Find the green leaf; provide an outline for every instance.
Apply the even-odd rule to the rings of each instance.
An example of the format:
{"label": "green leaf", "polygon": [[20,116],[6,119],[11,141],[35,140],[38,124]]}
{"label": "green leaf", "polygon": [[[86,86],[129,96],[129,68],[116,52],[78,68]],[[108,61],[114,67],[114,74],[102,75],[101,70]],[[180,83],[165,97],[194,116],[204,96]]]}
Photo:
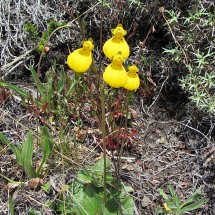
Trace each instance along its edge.
{"label": "green leaf", "polygon": [[120,198],[120,202],[122,206],[122,214],[129,215],[133,215],[134,211],[134,200],[130,197],[132,196],[130,196],[124,192],[121,192]]}
{"label": "green leaf", "polygon": [[16,86],[15,85],[0,81],[0,86],[13,90],[16,94],[20,95],[22,99],[27,99],[29,95],[29,94],[25,92],[25,91],[20,88]]}
{"label": "green leaf", "polygon": [[71,208],[70,206],[70,213],[73,213],[77,215],[83,215],[87,214],[92,215],[99,214],[110,215],[133,215],[134,209],[134,203],[133,199],[129,196],[125,190],[130,192],[134,190],[129,187],[124,185],[119,181],[113,181],[111,173],[110,159],[107,159],[107,169],[108,171],[107,176],[109,173],[111,177],[110,183],[107,184],[108,193],[106,201],[105,208],[103,208],[103,200],[104,186],[103,188],[104,160],[102,159],[95,164],[91,170],[82,170],[78,172],[77,176],[77,180],[74,181],[72,189],[72,201],[76,204]]}
{"label": "green leaf", "polygon": [[130,192],[134,192],[134,189],[130,186],[123,185],[125,192],[129,193]]}
{"label": "green leaf", "polygon": [[74,82],[72,82],[68,91],[66,94],[66,97],[67,99],[70,98],[70,94],[73,93],[76,85],[76,84],[75,80]]}
{"label": "green leaf", "polygon": [[72,193],[74,196],[76,201],[81,202],[81,201],[83,198],[84,193],[83,190],[84,184],[80,183],[79,181],[75,180],[72,185]]}
{"label": "green leaf", "polygon": [[8,146],[12,144],[11,143],[8,138],[4,135],[3,136],[2,132],[0,132],[0,140],[5,144]]}
{"label": "green leaf", "polygon": [[91,184],[82,185],[77,181],[76,180],[73,184],[73,192],[72,199],[76,205],[71,208],[69,210],[77,215],[87,215],[85,214],[93,215],[97,214],[97,211],[100,211],[100,208],[102,204],[102,197],[103,196],[99,195],[99,190],[96,190],[94,186]]}
{"label": "green leaf", "polygon": [[105,215],[119,214],[132,215],[133,215],[134,209],[134,202],[132,198],[125,192],[125,186],[120,181],[119,186],[116,186],[114,190],[112,189],[111,188],[110,193],[107,198]]}
{"label": "green leaf", "polygon": [[165,209],[158,208],[157,211],[156,215],[157,214],[169,214],[169,211],[163,210]]}
{"label": "green leaf", "polygon": [[194,210],[200,207],[204,204],[205,200],[205,198],[201,198],[200,200],[194,203],[182,208],[180,211],[181,213],[189,211]]}
{"label": "green leaf", "polygon": [[196,190],[194,194],[190,197],[188,198],[181,204],[179,208],[181,209],[182,208],[186,205],[201,197],[201,193],[200,190]]}
{"label": "green leaf", "polygon": [[42,160],[38,169],[38,172],[39,174],[42,167],[52,152],[53,150],[53,141],[47,127],[44,126],[41,128],[42,132],[42,139],[41,146],[43,149],[43,156]]}
{"label": "green leaf", "polygon": [[0,140],[6,144],[8,145],[8,146],[15,155],[16,156],[16,160],[19,165],[23,166],[25,172],[29,178],[33,178],[35,175],[36,177],[35,172],[33,169],[32,161],[33,155],[33,142],[32,131],[29,131],[28,135],[27,133],[27,138],[25,142],[21,147],[21,148],[16,147],[10,143],[10,142],[1,132],[0,135]]}
{"label": "green leaf", "polygon": [[12,197],[9,193],[9,208],[11,215],[12,215],[16,214],[14,212],[14,206]]}
{"label": "green leaf", "polygon": [[92,215],[99,214],[99,213],[101,210],[102,209],[103,197],[102,195],[99,195],[99,193],[95,187],[93,185],[89,184],[90,185],[85,185],[83,191],[84,189],[83,203],[83,207],[87,212],[90,215]]}
{"label": "green leaf", "polygon": [[181,198],[176,194],[174,198],[174,203],[175,201],[176,208],[179,208],[181,203]]}
{"label": "green leaf", "polygon": [[58,83],[57,92],[59,93],[64,89],[65,85],[65,73],[62,66],[61,65],[60,76],[59,74],[60,79]]}
{"label": "green leaf", "polygon": [[21,158],[21,149],[19,149],[12,144],[7,137],[0,132],[0,140],[7,145],[14,154],[15,154],[17,162],[19,165],[22,165]]}
{"label": "green leaf", "polygon": [[53,87],[53,78],[54,72],[50,72],[50,74],[49,74],[46,86],[47,92],[47,101],[50,101],[53,97],[54,92]]}
{"label": "green leaf", "polygon": [[175,196],[176,195],[174,190],[172,186],[170,185],[168,185],[168,188],[170,192],[172,197],[174,198]]}
{"label": "green leaf", "polygon": [[36,176],[36,174],[33,168],[32,160],[33,158],[33,148],[34,150],[33,135],[31,130],[30,130],[27,135],[27,136],[26,140],[22,146],[21,151],[21,162],[28,177],[28,178],[32,178]]}
{"label": "green leaf", "polygon": [[[128,196],[127,197],[122,203],[123,210],[123,214],[132,215],[133,215],[134,211],[134,199],[133,201],[132,197]],[[125,212],[127,213],[124,213]]]}
{"label": "green leaf", "polygon": [[51,190],[51,185],[48,183],[46,184],[41,185],[41,187],[45,192],[49,194]]}
{"label": "green leaf", "polygon": [[[95,175],[96,179],[101,179],[99,180],[103,181],[104,169],[104,159],[101,159],[94,165],[92,170],[94,175]],[[110,182],[113,180],[111,170],[110,160],[107,157],[106,162],[106,166],[107,174],[106,172],[107,182],[111,183]]]}
{"label": "green leaf", "polygon": [[37,73],[33,67],[30,67],[30,70],[33,77],[34,81],[38,88],[39,93],[40,93],[45,103],[47,101],[47,97],[45,92],[44,89],[44,88],[40,80],[39,81],[39,76],[38,78]]}
{"label": "green leaf", "polygon": [[12,184],[14,184],[18,185],[22,184],[22,182],[16,181],[13,180],[1,174],[0,175],[0,176],[8,181]]}
{"label": "green leaf", "polygon": [[88,184],[91,183],[92,175],[89,171],[84,170],[80,170],[77,174],[77,180],[84,184]]}
{"label": "green leaf", "polygon": [[107,215],[118,214],[116,213],[120,211],[120,206],[116,198],[112,197],[114,198],[108,198],[105,206],[105,210],[104,215]]}
{"label": "green leaf", "polygon": [[[10,145],[10,149],[12,150],[16,157],[16,160],[19,165],[23,166],[22,157],[22,149],[20,148],[19,150],[19,148],[12,145]],[[11,149],[14,148],[14,151]]]}
{"label": "green leaf", "polygon": [[160,194],[161,196],[162,194],[162,196],[166,201],[168,198],[168,197],[163,190],[159,188],[158,190]]}
{"label": "green leaf", "polygon": [[119,199],[115,198],[108,198],[107,203],[106,201],[105,213],[103,214],[108,215],[119,215],[117,214],[133,215],[134,209],[134,203],[132,198],[128,196],[123,200],[123,201]]}
{"label": "green leaf", "polygon": [[93,166],[92,170],[94,171],[98,171],[99,172],[104,170],[104,159],[102,159],[98,160],[98,162]]}
{"label": "green leaf", "polygon": [[174,211],[174,213],[177,209],[177,208],[175,204],[172,200],[173,199],[167,199],[166,201],[166,205],[167,204],[169,208],[172,208],[170,209]]}

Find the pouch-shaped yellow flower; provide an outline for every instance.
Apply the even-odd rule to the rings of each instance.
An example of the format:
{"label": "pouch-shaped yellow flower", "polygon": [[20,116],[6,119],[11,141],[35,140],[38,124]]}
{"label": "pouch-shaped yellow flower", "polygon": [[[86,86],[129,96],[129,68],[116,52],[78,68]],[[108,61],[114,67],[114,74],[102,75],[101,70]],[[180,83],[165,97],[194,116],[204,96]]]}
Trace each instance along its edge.
{"label": "pouch-shaped yellow flower", "polygon": [[130,90],[135,90],[139,87],[140,83],[140,81],[139,77],[137,73],[140,70],[134,65],[133,65],[128,68],[129,70],[127,73],[128,80],[127,81],[126,85],[124,87],[125,89]]}
{"label": "pouch-shaped yellow flower", "polygon": [[107,66],[103,74],[103,78],[105,83],[106,83],[110,86],[114,88],[119,88],[124,86],[127,82],[127,76],[126,71],[123,65],[122,64],[124,60],[121,54],[118,54],[113,57],[112,63]]}
{"label": "pouch-shaped yellow flower", "polygon": [[129,47],[127,43],[124,38],[124,34],[125,36],[127,33],[127,31],[122,28],[124,27],[120,24],[118,24],[116,28],[111,30],[111,31],[114,36],[105,42],[104,46],[103,47],[104,54],[110,59],[112,60],[113,56],[115,56],[119,51],[121,52],[124,59],[125,61],[128,57],[130,52],[129,49]]}
{"label": "pouch-shaped yellow flower", "polygon": [[74,71],[78,73],[82,73],[87,71],[90,67],[92,63],[92,51],[94,47],[92,39],[90,39],[86,41],[82,41],[83,47],[76,50],[69,54],[67,58],[67,63],[70,68]]}

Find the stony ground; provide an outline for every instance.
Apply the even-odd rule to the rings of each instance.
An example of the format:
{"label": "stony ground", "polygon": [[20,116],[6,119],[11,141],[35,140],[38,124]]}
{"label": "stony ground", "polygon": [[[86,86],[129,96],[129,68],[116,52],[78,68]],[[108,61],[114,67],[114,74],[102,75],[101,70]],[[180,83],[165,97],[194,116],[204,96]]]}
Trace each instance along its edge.
{"label": "stony ground", "polygon": [[[206,199],[204,206],[196,211],[188,214],[214,214],[214,202],[215,198],[214,193],[214,143],[213,139],[209,140],[199,131],[194,130],[186,121],[177,121],[169,116],[169,112],[164,108],[160,99],[150,107],[143,103],[143,99],[138,97],[135,103],[131,108],[135,111],[135,116],[132,122],[131,129],[138,131],[130,143],[126,146],[122,161],[122,166],[121,179],[135,189],[132,195],[135,200],[135,214],[156,214],[156,208],[163,205],[163,201],[158,192],[158,188],[166,189],[168,184],[172,184],[182,199],[191,195],[197,188],[201,190]],[[56,199],[63,185],[64,181],[70,181],[74,176],[76,167],[69,161],[70,168],[62,172],[62,164],[56,160],[56,163],[51,163],[50,168],[42,183],[48,182],[52,184],[51,193],[47,194],[42,189],[38,188],[34,190],[29,187],[27,183],[21,187],[9,184],[7,179],[0,177],[1,194],[1,214],[8,214],[8,204],[9,190],[14,202],[16,214],[26,214],[29,209],[39,209],[43,208],[43,214],[56,214],[49,209],[43,206],[44,201]],[[35,121],[31,119],[32,115],[27,113],[22,105],[11,96],[1,106],[1,131],[6,134],[15,142],[23,136],[30,128],[35,126]],[[1,170],[1,174],[15,181],[19,181],[23,176],[21,169],[17,166],[14,155],[10,153],[8,149],[1,145],[1,154],[0,158]],[[78,159],[80,164],[87,155],[88,157],[88,163],[93,164],[93,159],[100,156],[100,150],[99,148],[90,153],[90,149],[95,148],[95,143],[92,143],[91,136],[86,135],[83,139],[83,145],[78,149],[79,153]]]}

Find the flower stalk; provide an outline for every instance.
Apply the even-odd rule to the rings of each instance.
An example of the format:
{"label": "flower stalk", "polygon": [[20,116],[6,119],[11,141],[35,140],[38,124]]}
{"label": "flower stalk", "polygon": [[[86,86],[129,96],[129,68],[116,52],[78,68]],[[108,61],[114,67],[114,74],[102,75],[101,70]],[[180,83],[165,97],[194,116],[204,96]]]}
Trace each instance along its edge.
{"label": "flower stalk", "polygon": [[125,110],[126,114],[125,118],[124,131],[123,136],[125,137],[122,140],[122,141],[118,157],[117,166],[117,175],[119,178],[120,172],[120,167],[121,159],[125,143],[126,139],[126,137],[128,126],[128,120],[129,106],[130,98],[132,97],[133,93],[133,91],[127,91],[126,94]]}
{"label": "flower stalk", "polygon": [[104,181],[104,188],[103,203],[103,207],[102,209],[104,213],[104,211],[106,202],[107,194],[106,188],[107,186],[107,182],[106,177],[107,175],[106,170],[107,172],[106,159],[106,144],[105,140],[106,136],[105,125],[105,96],[104,92],[105,84],[103,84],[100,89],[101,97],[101,110],[102,112],[101,117],[101,121],[102,125],[101,126],[102,136],[103,148],[104,164],[104,175],[103,173]]}

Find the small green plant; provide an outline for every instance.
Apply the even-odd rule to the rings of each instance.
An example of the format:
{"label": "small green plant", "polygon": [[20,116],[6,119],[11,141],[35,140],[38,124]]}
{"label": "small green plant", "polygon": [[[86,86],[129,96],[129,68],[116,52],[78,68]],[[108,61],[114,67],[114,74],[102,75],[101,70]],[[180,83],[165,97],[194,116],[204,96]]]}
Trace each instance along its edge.
{"label": "small green plant", "polygon": [[41,129],[41,134],[42,132],[41,139],[41,145],[40,145],[43,150],[43,156],[41,160],[38,168],[36,169],[34,164],[33,163],[34,140],[32,131],[30,130],[27,135],[25,142],[19,146],[15,146],[9,141],[7,137],[0,133],[0,140],[7,145],[14,154],[15,154],[17,163],[18,164],[23,167],[24,171],[25,172],[28,179],[29,179],[41,176],[43,172],[42,169],[43,166],[51,154],[53,146],[53,142],[50,134],[47,128],[43,126]]}
{"label": "small green plant", "polygon": [[70,116],[74,113],[75,109],[73,105],[69,104],[75,102],[75,99],[81,97],[88,89],[79,77],[70,78],[69,76],[66,76],[63,66],[59,66],[54,62],[51,69],[47,72],[45,77],[45,81],[43,82],[37,77],[37,73],[33,67],[30,67],[30,71],[34,80],[35,85],[37,85],[38,89],[38,97],[34,96],[33,95],[14,85],[0,80],[0,87],[8,88],[18,95],[29,112],[31,112],[35,117],[38,114],[40,121],[44,124],[49,126],[54,121],[58,125],[65,125],[63,129],[65,129],[70,119]]}
{"label": "small green plant", "polygon": [[[68,190],[69,194],[63,199],[64,205],[57,204],[56,208],[65,214],[69,213],[82,214],[133,214],[134,201],[126,192],[131,189],[125,186],[119,179],[120,162],[126,137],[128,120],[128,111],[129,95],[139,88],[140,84],[140,80],[137,73],[139,69],[134,64],[127,68],[124,65],[124,61],[129,57],[130,49],[124,37],[128,33],[120,23],[116,28],[111,30],[113,36],[104,43],[103,50],[105,55],[110,61],[108,65],[104,70],[103,77],[104,82],[101,85],[101,75],[96,74],[94,95],[101,95],[101,104],[99,110],[101,114],[101,125],[104,159],[100,161],[91,169],[86,170],[86,167],[77,174],[77,178]],[[81,111],[77,108],[82,106],[81,99],[84,98],[84,102],[90,100],[91,84],[87,83],[88,79],[93,80],[94,74],[86,76],[82,74],[88,71],[93,61],[93,41],[90,39],[82,42],[82,47],[75,50],[67,56],[67,64],[75,73],[73,78],[69,78],[64,71],[63,66],[59,66],[60,69],[56,69],[56,65],[54,62],[52,69],[46,73],[46,79],[42,82],[39,76],[39,70],[41,61],[40,60],[37,73],[34,68],[30,67],[30,70],[37,88],[36,97],[24,92],[20,89],[10,84],[1,83],[2,87],[7,87],[19,94],[31,109],[37,121],[37,130],[39,130],[39,120],[43,119],[42,116],[46,119],[54,119],[54,123],[59,131],[60,141],[66,139],[64,136],[66,134],[65,127],[62,126],[71,116],[70,108],[78,109],[78,115]],[[106,120],[106,108],[105,106],[106,100],[104,92],[107,87],[120,88],[124,88],[115,94],[118,96],[127,95],[126,104],[126,119],[124,125],[122,136],[125,138],[121,142],[119,138],[116,146],[118,149],[118,166],[115,174],[115,178],[112,177],[109,159],[106,156],[106,140],[109,134],[106,134],[106,130],[105,126]],[[42,170],[42,167],[52,149],[46,150],[46,144],[42,145],[43,152],[44,156],[41,161],[39,166],[36,170],[33,165],[33,150],[34,148],[32,131],[30,131],[24,144],[20,147],[14,147],[3,135],[2,138],[11,149],[16,156],[17,163],[23,167],[28,178],[38,177]],[[53,23],[48,26],[48,31],[42,33],[42,37],[36,36],[36,28],[29,24],[25,26],[34,41],[38,40],[38,51],[42,51],[41,58],[43,57],[44,46],[50,38],[57,24]],[[102,68],[98,68],[97,73],[102,71]],[[83,93],[86,86],[89,88]],[[124,108],[121,104],[118,109]],[[57,125],[56,121],[62,123]],[[79,98],[79,94],[84,94]],[[64,144],[59,144],[61,148]],[[42,121],[45,125],[46,120]],[[64,154],[63,150],[60,151]]]}
{"label": "small green plant", "polygon": [[214,43],[212,26],[214,26],[215,22],[214,14],[207,7],[203,8],[199,1],[195,6],[190,8],[184,17],[180,12],[176,12],[172,10],[164,10],[163,16],[176,45],[165,48],[163,53],[168,55],[164,56],[166,57],[170,56],[169,61],[173,66],[172,66],[185,74],[184,76],[179,78],[179,83],[182,89],[187,92],[190,100],[198,108],[203,111],[214,114],[215,112],[215,87],[214,64],[214,56],[215,50],[212,44]]}
{"label": "small green plant", "polygon": [[[57,113],[57,109],[60,108],[59,106],[64,98],[61,97],[65,96],[68,97],[75,86],[71,84],[71,87],[66,91],[69,79],[67,76],[67,80],[66,80],[64,68],[61,65],[58,71],[56,68],[56,63],[53,63],[52,70],[46,73],[46,78],[47,82],[43,83],[37,78],[37,73],[34,68],[30,67],[30,70],[34,80],[35,84],[38,86],[39,98],[37,98],[38,105],[40,109],[44,112],[46,111],[48,113],[53,110],[56,115]],[[32,104],[36,104],[36,102],[32,100]],[[63,94],[63,96],[59,95]]]}
{"label": "small green plant", "polygon": [[178,23],[178,21],[180,17],[180,12],[178,12],[178,13],[172,10],[166,10],[166,12],[169,16],[168,20],[169,24],[174,23]]}
{"label": "small green plant", "polygon": [[41,212],[34,209],[30,209],[28,212],[28,215],[41,215],[42,213]]}
{"label": "small green plant", "polygon": [[26,105],[26,102],[29,96],[29,93],[28,93],[21,89],[21,88],[9,83],[5,82],[1,80],[0,81],[0,87],[3,88],[7,88],[13,91],[18,95],[19,95],[24,105],[25,103]]}
{"label": "small green plant", "polygon": [[27,22],[23,24],[24,30],[27,34],[29,39],[38,44],[37,49],[37,51],[41,52],[42,51],[44,47],[47,42],[48,37],[50,36],[53,31],[57,28],[65,25],[65,22],[61,21],[62,22],[55,21],[57,20],[51,20],[47,25],[47,31],[42,32],[42,36],[39,36],[39,29],[38,31],[37,26],[29,22]]}
{"label": "small green plant", "polygon": [[107,181],[107,192],[105,208],[103,208],[103,204],[104,186],[103,182],[104,174],[104,161],[105,160],[101,159],[92,167],[87,168],[80,170],[77,174],[76,178],[71,185],[68,186],[68,191],[62,202],[57,204],[54,206],[56,210],[61,212],[64,214],[70,214],[83,215],[87,214],[92,215],[98,214],[109,215],[120,214],[133,215],[134,205],[133,199],[129,196],[128,192],[133,191],[131,187],[126,187],[123,183],[119,181],[115,181],[112,176],[110,162],[108,158],[106,161],[106,167],[107,175],[106,173]]}
{"label": "small green plant", "polygon": [[34,42],[37,42],[38,40],[39,39],[37,26],[29,22],[27,22],[23,24],[24,30],[27,34],[28,38]]}
{"label": "small green plant", "polygon": [[159,189],[160,196],[161,195],[164,199],[164,205],[165,209],[164,210],[162,209],[159,210],[159,213],[168,214],[172,214],[181,215],[189,211],[195,210],[203,205],[205,201],[205,198],[202,198],[201,192],[198,190],[196,190],[194,194],[190,197],[183,201],[181,199],[176,193],[171,185],[168,185],[169,193],[170,191],[170,196],[167,195],[163,190],[164,189]]}

